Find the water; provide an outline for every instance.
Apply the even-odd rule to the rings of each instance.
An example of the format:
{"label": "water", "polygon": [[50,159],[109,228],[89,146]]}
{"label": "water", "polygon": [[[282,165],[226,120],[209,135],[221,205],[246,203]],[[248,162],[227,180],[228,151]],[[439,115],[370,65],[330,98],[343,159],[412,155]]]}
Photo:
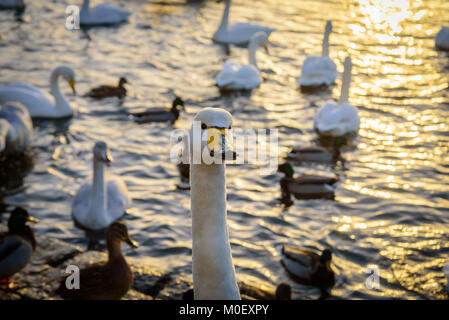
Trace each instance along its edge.
{"label": "water", "polygon": [[[88,31],[89,38],[81,32],[65,30],[65,5],[57,1],[29,0],[24,23],[16,22],[11,12],[0,12],[0,54],[0,82],[23,81],[48,90],[50,70],[61,64],[68,64],[76,71],[78,96],[73,96],[65,83],[62,88],[79,114],[68,122],[40,122],[35,129],[36,166],[26,178],[22,189],[3,200],[10,205],[25,205],[41,222],[35,232],[85,247],[87,243],[81,231],[73,226],[69,212],[75,192],[92,170],[91,149],[95,140],[107,140],[115,161],[109,171],[124,177],[133,198],[133,205],[126,219],[132,237],[142,245],[136,250],[125,249],[127,255],[139,257],[146,264],[191,278],[191,226],[189,192],[178,191],[175,186],[179,181],[176,167],[169,162],[169,139],[172,128],[167,124],[136,125],[126,116],[129,111],[140,108],[168,106],[176,94],[185,99],[189,114],[183,113],[175,128],[188,128],[194,114],[204,107],[224,107],[233,113],[235,128],[279,128],[280,154],[284,155],[289,147],[314,141],[313,115],[325,101],[339,96],[340,77],[334,87],[320,94],[308,95],[299,92],[296,81],[306,54],[320,54],[325,20],[332,19],[334,32],[330,37],[330,55],[341,73],[344,57],[350,53],[354,64],[350,102],[359,108],[361,127],[356,148],[344,150],[345,165],[335,168],[340,177],[335,201],[323,200],[295,201],[294,205],[285,210],[274,200],[280,196],[279,175],[260,176],[258,167],[251,165],[228,165],[228,218],[234,262],[239,279],[264,284],[290,281],[279,262],[279,249],[283,243],[319,249],[329,245],[334,251],[333,267],[339,274],[333,297],[348,299],[399,298],[406,299],[445,298],[443,266],[449,259],[449,175],[448,86],[449,55],[434,50],[434,37],[449,14],[449,3],[443,0],[416,1],[406,0],[384,1],[355,0],[329,1],[233,1],[230,20],[258,22],[276,29],[270,38],[269,55],[258,51],[258,61],[266,79],[260,88],[245,96],[220,97],[213,80],[227,57],[225,49],[211,43],[210,38],[220,21],[223,5],[213,1],[191,2],[114,1],[135,12],[130,22],[117,28],[99,28]],[[81,94],[100,83],[115,83],[120,75],[131,81],[128,98],[121,104],[113,99],[98,102],[83,98]],[[380,272],[380,290],[368,290],[365,284],[369,264],[378,265]],[[246,49],[231,47],[229,59],[247,63]],[[294,289],[311,298],[319,297],[315,288],[294,285]],[[295,172],[330,171],[328,167],[296,167]]]}

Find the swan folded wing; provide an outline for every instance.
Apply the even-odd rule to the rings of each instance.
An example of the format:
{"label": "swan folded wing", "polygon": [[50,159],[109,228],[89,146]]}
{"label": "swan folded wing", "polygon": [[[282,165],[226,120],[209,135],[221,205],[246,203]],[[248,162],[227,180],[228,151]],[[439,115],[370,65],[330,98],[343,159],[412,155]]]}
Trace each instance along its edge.
{"label": "swan folded wing", "polygon": [[74,200],[72,207],[72,216],[75,221],[82,226],[86,226],[86,220],[89,208],[89,204],[91,196],[92,190],[92,183],[84,183],[80,188],[76,194]]}
{"label": "swan folded wing", "polygon": [[256,88],[260,85],[261,81],[261,78],[259,70],[252,65],[243,65],[238,71],[236,75],[236,83],[237,81],[239,87],[245,89],[251,89]]}
{"label": "swan folded wing", "polygon": [[27,264],[32,253],[32,249],[30,245],[24,241],[21,237],[13,235],[9,235],[0,240],[0,278],[8,277],[14,274],[23,268]]}
{"label": "swan folded wing", "polygon": [[338,74],[337,72],[335,63],[328,57],[316,56],[310,56],[306,58],[302,68],[301,76],[299,80],[299,84],[305,86],[319,85],[323,84],[330,85],[334,82]]}
{"label": "swan folded wing", "polygon": [[87,19],[89,21],[95,22],[99,24],[104,23],[116,23],[124,21],[131,15],[131,12],[117,6],[106,4],[100,4],[90,9]]}
{"label": "swan folded wing", "polygon": [[333,135],[343,135],[352,132],[357,132],[359,128],[360,119],[359,118],[357,108],[347,103],[340,105],[332,103],[328,103],[319,110],[315,119],[315,128],[321,132],[332,132]]}
{"label": "swan folded wing", "polygon": [[219,38],[225,42],[230,42],[239,45],[243,45],[248,43],[253,35],[258,32],[262,31],[266,32],[268,36],[275,30],[273,29],[255,24],[249,23],[237,23],[232,25],[228,28],[227,32],[220,36]]}
{"label": "swan folded wing", "polygon": [[109,218],[113,221],[120,219],[124,215],[126,211],[131,205],[132,200],[128,193],[126,185],[123,180],[116,176],[110,176],[107,180],[107,192],[108,196],[107,201],[107,210]]}
{"label": "swan folded wing", "polygon": [[42,90],[33,86],[23,83],[11,83],[9,84],[5,84],[0,86],[0,102],[17,101],[23,103],[22,100],[27,97],[31,97],[34,100],[38,99],[43,100],[49,101],[49,96]]}
{"label": "swan folded wing", "polygon": [[217,85],[220,87],[224,86],[228,86],[234,82],[236,75],[239,70],[241,66],[240,65],[236,63],[231,61],[226,61],[223,65],[221,72],[217,75],[216,80]]}

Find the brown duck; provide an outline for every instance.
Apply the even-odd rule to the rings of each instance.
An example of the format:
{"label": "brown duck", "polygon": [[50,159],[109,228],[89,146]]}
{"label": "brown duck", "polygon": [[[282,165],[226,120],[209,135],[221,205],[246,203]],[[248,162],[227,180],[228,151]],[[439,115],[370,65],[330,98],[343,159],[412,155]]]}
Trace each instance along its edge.
{"label": "brown duck", "polygon": [[120,299],[126,294],[133,284],[134,278],[132,271],[125,259],[122,253],[122,242],[126,242],[130,247],[135,248],[139,245],[130,239],[126,225],[122,222],[116,221],[109,226],[106,232],[108,256],[108,261],[91,265],[85,268],[80,271],[80,289],[67,289],[64,278],[61,282],[57,292],[64,300],[116,300]]}
{"label": "brown duck", "polygon": [[126,88],[123,86],[128,83],[129,83],[126,78],[122,77],[121,77],[118,82],[118,86],[106,85],[102,85],[98,87],[92,89],[85,95],[87,96],[96,99],[101,99],[109,97],[117,97],[121,99],[125,97],[127,92]]}

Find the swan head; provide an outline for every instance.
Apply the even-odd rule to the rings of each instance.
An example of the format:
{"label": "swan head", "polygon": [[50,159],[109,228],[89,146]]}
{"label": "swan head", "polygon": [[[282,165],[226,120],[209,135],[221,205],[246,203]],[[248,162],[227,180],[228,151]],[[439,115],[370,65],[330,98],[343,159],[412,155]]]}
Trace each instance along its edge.
{"label": "swan head", "polygon": [[113,161],[113,159],[109,152],[109,149],[106,143],[102,141],[98,141],[95,145],[93,149],[94,161],[98,162],[102,162],[106,164],[108,166],[110,166]]}
{"label": "swan head", "polygon": [[[200,149],[204,157],[205,156],[209,156],[216,160],[235,160],[237,156],[236,152],[231,149],[232,143],[226,142],[229,138],[228,132],[232,127],[232,115],[226,110],[219,108],[204,108],[193,118],[192,131],[194,134],[198,129],[202,133],[199,135],[192,134],[194,139],[198,137],[200,141],[192,140],[192,146],[200,142],[201,147]],[[205,150],[207,154],[203,154]]]}
{"label": "swan head", "polygon": [[117,242],[123,242],[127,243],[130,247],[134,248],[138,248],[138,243],[132,240],[128,234],[128,230],[126,226],[123,222],[119,221],[114,221],[108,228],[106,232],[106,236],[108,240],[108,241]]}
{"label": "swan head", "polygon": [[249,46],[255,46],[256,48],[259,47],[259,46],[264,48],[267,53],[268,53],[268,43],[269,45],[268,37],[269,37],[267,33],[264,31],[260,31],[258,32],[257,32],[251,37]]}
{"label": "swan head", "polygon": [[67,66],[59,66],[59,67],[55,69],[54,73],[55,73],[63,77],[63,79],[67,81],[72,90],[74,94],[76,94],[75,85],[75,74],[72,68],[71,68]]}
{"label": "swan head", "polygon": [[325,30],[325,34],[329,35],[333,30],[332,29],[332,23],[331,21],[327,21],[326,23]]}

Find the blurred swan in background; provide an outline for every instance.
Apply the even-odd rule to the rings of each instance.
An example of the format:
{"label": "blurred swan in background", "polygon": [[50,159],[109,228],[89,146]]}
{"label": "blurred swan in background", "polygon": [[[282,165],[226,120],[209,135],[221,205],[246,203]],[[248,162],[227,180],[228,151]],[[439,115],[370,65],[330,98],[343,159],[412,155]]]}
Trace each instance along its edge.
{"label": "blurred swan in background", "polygon": [[332,102],[327,103],[316,113],[314,120],[314,126],[316,131],[321,135],[335,137],[344,136],[344,135],[358,132],[360,121],[357,108],[348,103],[349,91],[351,79],[352,62],[349,56],[344,60],[344,69],[340,99],[337,104]]}
{"label": "blurred swan in background", "polygon": [[59,77],[63,77],[68,82],[74,93],[75,93],[75,75],[73,69],[67,66],[59,66],[51,72],[50,81],[51,93],[54,98],[54,102],[52,102],[47,94],[39,88],[23,83],[15,83],[5,84],[0,86],[0,104],[12,101],[16,101],[21,103],[27,108],[29,113],[32,118],[46,118],[51,119],[60,118],[64,118],[73,116],[73,111],[69,104],[60,91],[58,81]]}
{"label": "blurred swan in background", "polygon": [[217,0],[217,2],[225,2],[225,7],[220,25],[216,32],[215,32],[213,36],[213,40],[220,43],[232,44],[242,46],[246,46],[249,42],[252,36],[256,33],[262,31],[266,32],[268,36],[275,30],[273,29],[255,24],[249,23],[238,23],[228,26],[229,13],[231,4],[231,0]]}
{"label": "blurred swan in background", "polygon": [[437,34],[435,40],[436,47],[441,50],[449,51],[449,27],[442,27],[440,31]]}
{"label": "blurred swan in background", "polygon": [[253,35],[248,46],[249,60],[249,65],[241,65],[231,61],[227,61],[223,66],[221,71],[216,78],[216,83],[219,88],[226,90],[250,90],[259,87],[262,81],[261,75],[257,65],[256,56],[256,51],[259,46],[263,46],[268,53],[268,34],[262,31]]}
{"label": "blurred swan in background", "polygon": [[17,102],[10,102],[0,105],[0,153],[9,154],[16,154],[25,152],[28,147],[30,146],[33,134],[33,126],[31,118],[26,108],[21,104]]}
{"label": "blurred swan in background", "polygon": [[92,8],[89,7],[90,3],[90,0],[84,0],[81,10],[80,15],[80,24],[85,26],[112,25],[121,23],[126,21],[132,13],[129,11],[117,6],[106,4],[100,4]]}
{"label": "blurred swan in background", "polygon": [[75,197],[72,208],[72,217],[77,225],[84,229],[97,231],[106,229],[111,223],[123,216],[132,203],[126,185],[122,179],[114,175],[105,175],[104,166],[110,166],[113,160],[109,153],[108,147],[105,142],[100,141],[95,144],[93,151],[93,183],[87,182],[81,186]]}
{"label": "blurred swan in background", "polygon": [[337,76],[336,64],[330,59],[329,54],[329,36],[332,31],[332,25],[331,21],[327,21],[322,45],[322,56],[308,56],[304,62],[302,67],[301,76],[298,80],[298,84],[302,87],[314,87],[333,84]]}
{"label": "blurred swan in background", "polygon": [[[234,265],[233,265],[227,225],[225,165],[223,159],[235,159],[236,155],[223,141],[225,141],[226,131],[232,126],[232,116],[228,111],[217,108],[204,108],[195,116],[190,135],[191,144],[190,149],[192,233],[193,243],[192,247],[194,294],[195,299],[237,300],[241,298],[236,280]],[[199,164],[195,164],[194,150],[193,145],[200,146],[200,152],[207,150],[210,155],[211,164],[207,164],[202,156]],[[195,121],[201,122],[201,135],[194,134],[195,126]],[[208,135],[207,141],[201,139],[204,133]],[[200,141],[192,141],[198,135]]]}
{"label": "blurred swan in background", "polygon": [[24,9],[25,5],[24,0],[0,0],[0,9]]}

